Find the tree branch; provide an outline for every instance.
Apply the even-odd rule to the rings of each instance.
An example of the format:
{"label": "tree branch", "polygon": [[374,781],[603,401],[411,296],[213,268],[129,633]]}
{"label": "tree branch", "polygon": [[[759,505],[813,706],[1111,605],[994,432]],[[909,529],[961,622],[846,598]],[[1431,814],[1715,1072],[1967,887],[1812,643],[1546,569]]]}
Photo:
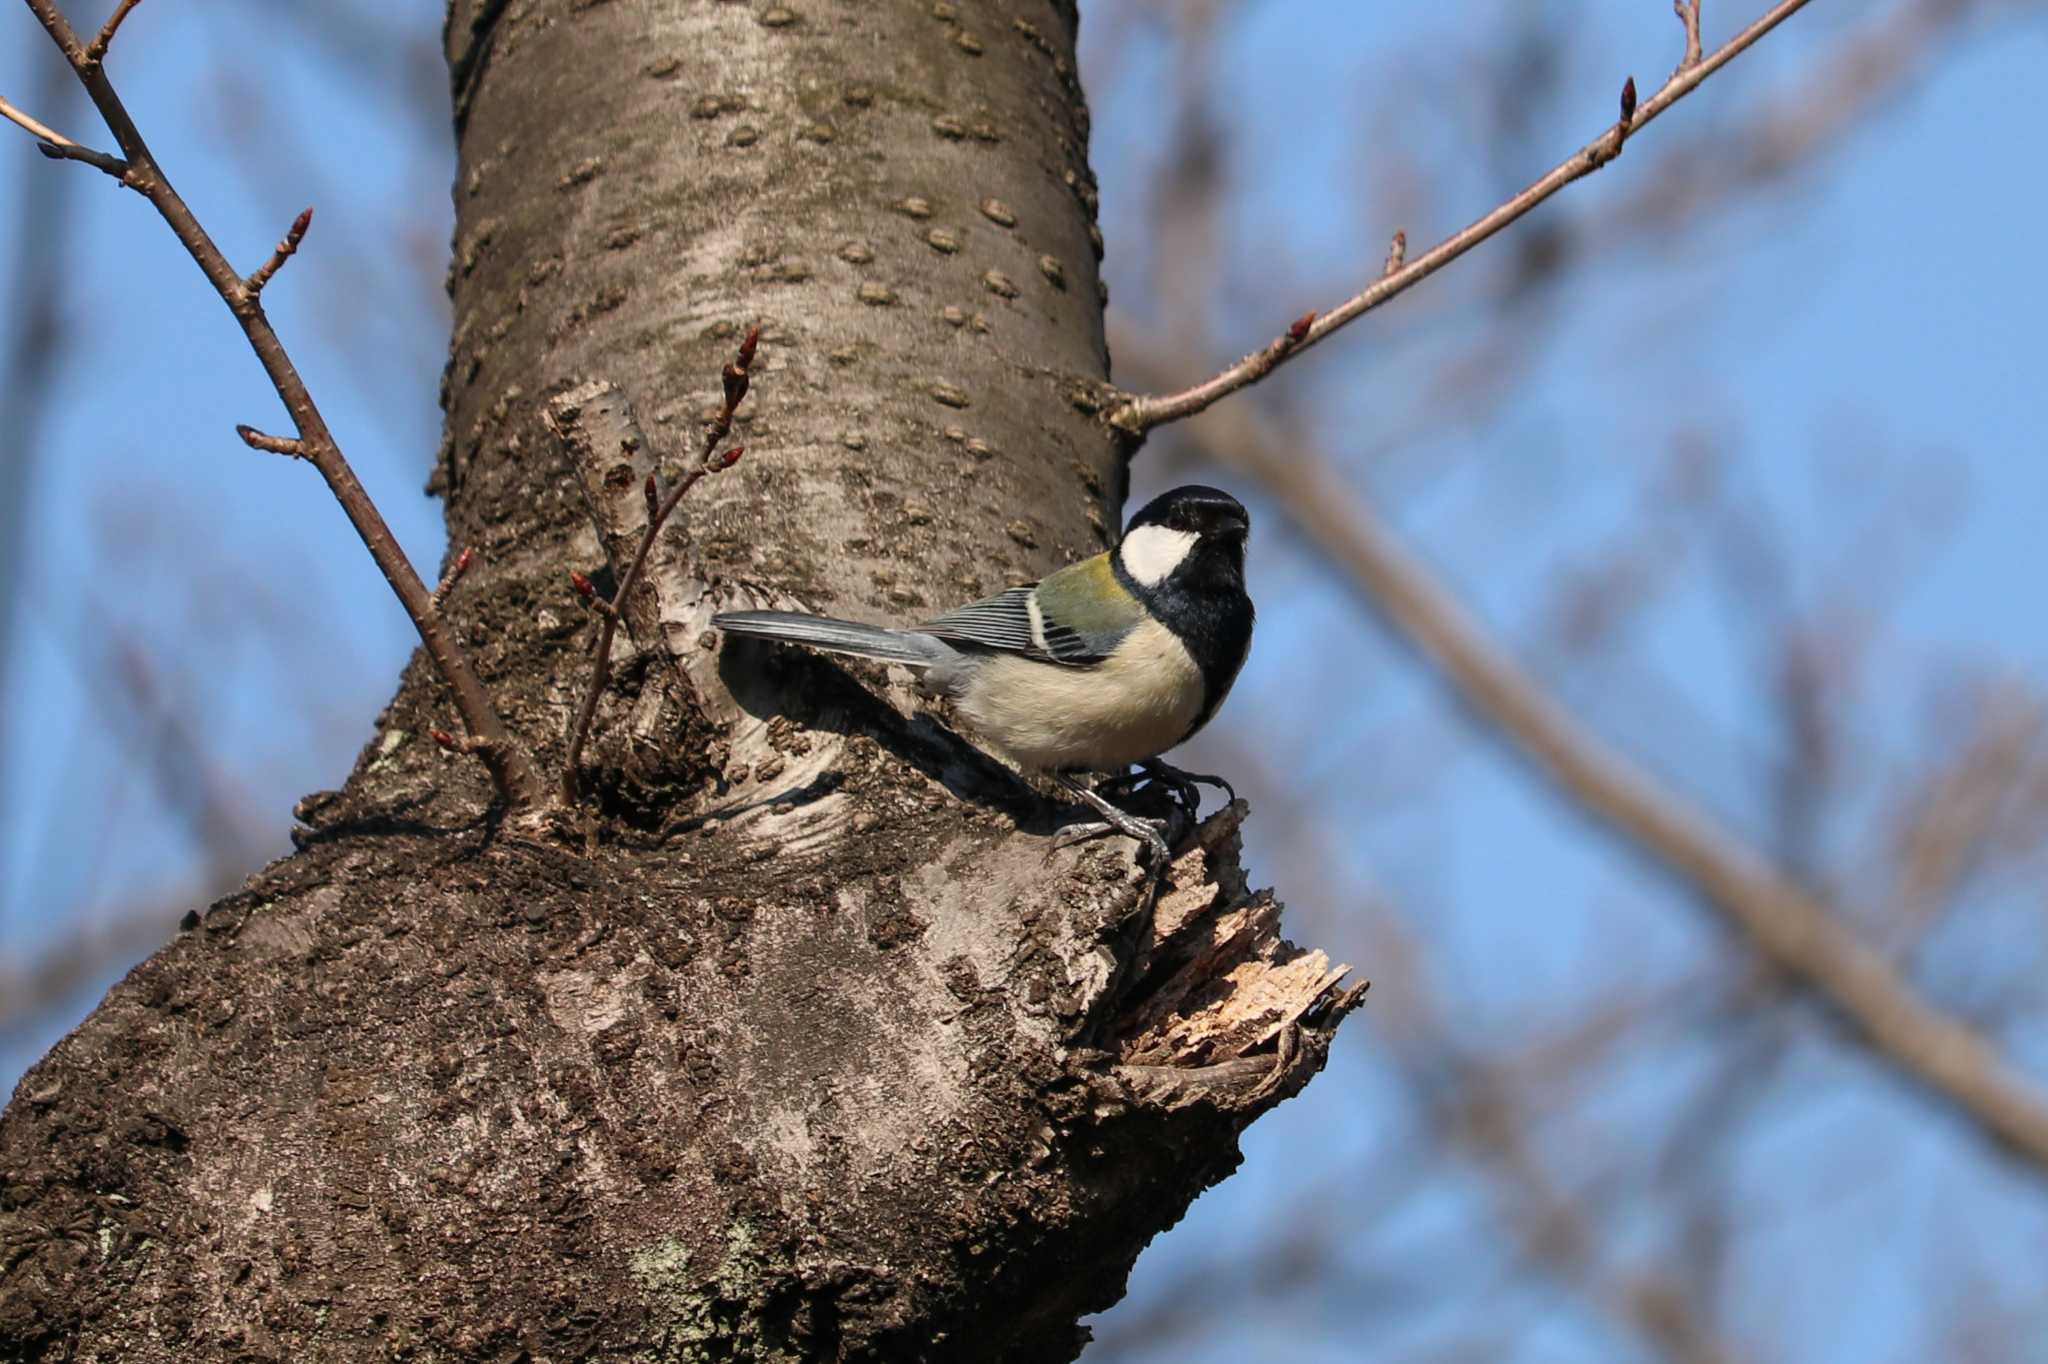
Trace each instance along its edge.
{"label": "tree branch", "polygon": [[[748,391],[760,330],[757,325],[744,336],[734,360],[722,371],[723,405],[719,415],[706,427],[704,445],[698,465],[687,472],[665,499],[660,497],[655,475],[649,473],[644,486],[649,520],[631,562],[619,579],[612,600],[604,601],[586,576],[572,571],[570,577],[579,594],[602,615],[592,676],[571,731],[561,779],[562,799],[572,805],[577,801],[582,751],[594,722],[596,708],[610,676],[610,655],[624,608],[639,580],[661,529],[680,502],[703,477],[733,466],[744,452],[738,446],[717,456],[717,448],[729,435],[737,407]],[[568,447],[590,439],[581,426],[582,403],[597,391],[586,387],[558,397],[547,406],[545,418],[553,434]],[[629,408],[621,407],[622,441],[636,446],[644,441]]]}
{"label": "tree branch", "polygon": [[1685,43],[1683,54],[1674,75],[1681,74],[1700,63],[1703,51],[1701,35],[1701,0],[1673,0],[1673,9],[1684,27]]}
{"label": "tree branch", "polygon": [[85,63],[96,65],[103,60],[119,28],[140,0],[121,0],[85,52]]}
{"label": "tree branch", "polygon": [[273,276],[297,250],[310,226],[314,210],[309,206],[298,215],[267,261],[249,276],[245,282],[246,291],[252,297],[259,294]]}
{"label": "tree branch", "polygon": [[[1975,1033],[1920,998],[1906,979],[1816,897],[1731,833],[1584,727],[1482,629],[1480,624],[1385,527],[1370,504],[1353,492],[1325,463],[1281,441],[1255,413],[1235,405],[1187,432],[1209,458],[1255,477],[1318,549],[1356,583],[1368,601],[1437,672],[1466,706],[1513,742],[1525,758],[1564,794],[1683,879],[1728,928],[1830,1006],[1894,1069],[1943,1099],[1988,1137],[2048,1169],[2048,1096]],[[1117,355],[1144,365],[1148,348],[1136,338],[1118,335],[1113,342]]]}
{"label": "tree branch", "polygon": [[[1134,397],[1109,413],[1110,424],[1134,436],[1206,410],[1225,397],[1262,379],[1282,362],[1306,350],[1355,319],[1400,294],[1525,215],[1566,186],[1600,168],[1620,153],[1623,142],[1805,5],[1809,0],[1782,0],[1711,55],[1683,63],[1652,96],[1633,108],[1625,91],[1623,118],[1527,187],[1473,223],[1392,272],[1385,273],[1365,289],[1326,313],[1312,314],[1271,343],[1196,386],[1174,393]],[[1688,24],[1689,50],[1693,31]]]}
{"label": "tree branch", "polygon": [[[452,633],[433,608],[431,596],[344,455],[260,305],[260,288],[296,245],[308,218],[303,213],[268,264],[245,281],[233,268],[166,177],[116,93],[99,60],[135,0],[124,0],[90,48],[83,45],[53,0],[25,0],[29,8],[67,58],[127,158],[119,174],[124,182],[148,198],[235,316],[296,426],[297,438],[268,438],[262,448],[300,455],[318,469],[415,626],[434,665],[449,688],[476,750],[486,763],[501,798],[515,810],[533,807],[543,796],[529,757],[510,735]],[[114,174],[111,158],[97,159],[41,131],[45,146]]]}
{"label": "tree branch", "polygon": [[119,158],[83,146],[63,136],[0,97],[0,115],[39,139],[38,149],[47,157],[74,160],[92,166],[125,183],[129,168],[127,163]]}

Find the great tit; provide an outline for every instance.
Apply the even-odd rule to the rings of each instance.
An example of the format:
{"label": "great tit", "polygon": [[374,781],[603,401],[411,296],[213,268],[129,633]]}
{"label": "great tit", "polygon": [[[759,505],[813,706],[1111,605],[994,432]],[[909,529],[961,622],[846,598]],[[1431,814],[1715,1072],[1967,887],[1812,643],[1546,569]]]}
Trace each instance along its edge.
{"label": "great tit", "polygon": [[1057,571],[1036,584],[1014,587],[905,630],[789,612],[751,611],[716,614],[711,623],[722,631],[905,665],[918,673],[922,690],[950,699],[973,730],[1027,771],[1046,773],[1098,811],[1108,825],[1139,839],[1162,858],[1166,847],[1155,828],[1121,811],[1068,775],[1080,771],[1120,773],[1136,763],[1187,802],[1194,782],[1227,783],[1180,772],[1156,760],[1202,728],[1224,700],[1248,653],[1255,613],[1243,581],[1249,516],[1237,499],[1213,487],[1186,485],[1165,492],[1138,511],[1113,549]]}

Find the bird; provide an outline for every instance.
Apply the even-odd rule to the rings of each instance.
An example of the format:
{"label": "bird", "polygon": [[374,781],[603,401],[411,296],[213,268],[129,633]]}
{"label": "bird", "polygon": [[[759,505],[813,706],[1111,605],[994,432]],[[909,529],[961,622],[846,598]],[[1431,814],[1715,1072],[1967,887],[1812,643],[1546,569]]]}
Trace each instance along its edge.
{"label": "bird", "polygon": [[[725,634],[803,645],[817,650],[900,664],[916,672],[921,690],[947,699],[976,734],[1026,772],[1043,774],[1096,811],[1102,822],[1061,831],[1062,844],[1114,830],[1139,840],[1159,868],[1168,852],[1159,821],[1137,818],[1113,804],[1104,793],[1132,788],[1131,767],[1171,792],[1189,814],[1198,804],[1197,782],[1235,793],[1222,778],[1184,772],[1161,761],[1159,756],[1195,735],[1222,706],[1248,654],[1256,614],[1244,580],[1250,514],[1236,498],[1217,488],[1190,484],[1165,491],[1138,510],[1112,548],[1056,571],[1039,582],[1015,586],[905,630],[783,610],[717,613],[710,623]],[[1113,779],[1097,790],[1075,779],[1085,772],[1110,773]]]}

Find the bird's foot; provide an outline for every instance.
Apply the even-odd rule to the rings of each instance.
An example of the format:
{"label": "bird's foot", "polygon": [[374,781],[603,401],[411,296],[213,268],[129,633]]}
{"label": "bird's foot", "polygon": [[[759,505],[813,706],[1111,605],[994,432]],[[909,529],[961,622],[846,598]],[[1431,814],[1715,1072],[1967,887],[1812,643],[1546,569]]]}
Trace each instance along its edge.
{"label": "bird's foot", "polygon": [[[1197,780],[1159,764],[1169,776],[1148,770],[1139,777],[1128,774],[1092,789],[1060,773],[1055,778],[1061,788],[1096,811],[1101,819],[1062,828],[1050,842],[1054,850],[1118,832],[1139,842],[1145,853],[1145,878],[1134,903],[1110,929],[1109,938],[1113,967],[1080,1035],[1091,1042],[1107,1038],[1114,1028],[1153,934],[1153,916],[1173,846],[1191,829],[1198,801],[1187,799]],[[1170,817],[1162,819],[1137,816],[1111,803],[1104,790],[1128,790],[1145,778],[1157,781],[1174,796]]]}
{"label": "bird's foot", "polygon": [[1235,789],[1229,781],[1219,776],[1189,772],[1154,757],[1139,765],[1143,773],[1173,793],[1178,800],[1185,804],[1191,815],[1199,809],[1200,799],[1199,786],[1206,785],[1218,788],[1231,803],[1236,800]]}
{"label": "bird's foot", "polygon": [[1225,778],[1188,772],[1155,758],[1140,762],[1134,771],[1128,771],[1100,783],[1095,789],[1107,798],[1114,799],[1130,795],[1140,786],[1148,783],[1158,787],[1170,796],[1191,821],[1198,816],[1201,800],[1200,785],[1214,786],[1223,792],[1228,800],[1236,800],[1234,788]]}
{"label": "bird's foot", "polygon": [[1169,835],[1174,832],[1172,820],[1135,816],[1124,814],[1121,822],[1113,823],[1107,819],[1082,822],[1064,826],[1053,835],[1049,851],[1057,851],[1114,834],[1123,834],[1139,841],[1146,849],[1148,861],[1158,864],[1167,856]]}
{"label": "bird's foot", "polygon": [[1183,830],[1184,811],[1175,810],[1175,817],[1163,820],[1137,816],[1117,806],[1101,793],[1064,774],[1057,774],[1054,779],[1062,789],[1094,810],[1100,817],[1099,821],[1069,827],[1060,831],[1053,840],[1052,851],[1115,832],[1133,838],[1146,850],[1148,862],[1155,872],[1163,868],[1170,854],[1170,842],[1177,842]]}

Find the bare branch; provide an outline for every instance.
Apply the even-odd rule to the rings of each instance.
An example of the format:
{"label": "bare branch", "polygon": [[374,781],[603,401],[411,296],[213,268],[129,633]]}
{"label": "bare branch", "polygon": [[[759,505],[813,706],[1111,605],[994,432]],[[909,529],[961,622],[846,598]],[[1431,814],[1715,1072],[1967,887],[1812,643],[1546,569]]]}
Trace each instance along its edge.
{"label": "bare branch", "polygon": [[1443,1143],[1462,1150],[1486,1183],[1484,1193],[1527,1266],[1576,1289],[1593,1305],[1655,1347],[1661,1357],[1690,1364],[1722,1364],[1737,1357],[1688,1298],[1684,1273],[1639,1261],[1625,1269],[1610,1268],[1601,1249],[1601,1228],[1587,1210],[1609,1201],[1561,1184],[1546,1166],[1540,1145],[1528,1136],[1533,1121],[1525,1095],[1544,1093],[1543,1069],[1568,1061],[1587,1068],[1642,1017],[1651,1001],[1628,994],[1589,1012],[1582,1023],[1527,1050],[1495,1059],[1477,1055],[1459,1039],[1449,1020],[1454,1016],[1428,984],[1435,976],[1421,961],[1423,944],[1398,928],[1398,916],[1386,916],[1379,925],[1376,945],[1402,966],[1403,994],[1387,1032],[1394,1061],[1407,1075]]}
{"label": "bare branch", "polygon": [[[611,602],[600,595],[594,583],[587,575],[571,569],[569,575],[571,583],[587,606],[596,613],[615,620],[619,616],[618,608]],[[650,519],[656,509],[650,508]]]}
{"label": "bare branch", "polygon": [[39,139],[39,149],[47,158],[77,161],[92,166],[125,183],[129,169],[128,163],[119,158],[83,146],[60,134],[10,103],[4,98],[0,98],[0,115]]}
{"label": "bare branch", "polygon": [[1388,274],[1333,309],[1322,314],[1299,341],[1284,336],[1196,386],[1176,393],[1135,397],[1109,413],[1110,423],[1133,436],[1204,411],[1226,396],[1258,381],[1289,356],[1299,353],[1411,287],[1525,215],[1565,187],[1616,157],[1625,138],[1651,121],[1809,2],[1805,0],[1780,0],[1771,9],[1710,56],[1681,68],[1628,116],[1508,200],[1395,272]]}
{"label": "bare branch", "polygon": [[310,458],[304,442],[297,438],[272,436],[246,424],[238,424],[235,428],[237,434],[251,449],[302,459]]}
{"label": "bare branch", "polygon": [[88,986],[117,974],[170,939],[187,900],[180,895],[160,904],[147,904],[126,909],[116,917],[71,930],[26,961],[0,961],[0,1042],[19,1043],[30,1028]]}
{"label": "bare branch", "polygon": [[1391,237],[1382,272],[1382,278],[1391,276],[1401,269],[1404,261],[1407,244],[1405,231],[1397,230]]}
{"label": "bare branch", "polygon": [[543,790],[525,751],[515,744],[461,648],[433,608],[431,596],[351,466],[261,307],[260,286],[276,268],[277,260],[247,281],[237,274],[166,176],[116,93],[94,49],[101,51],[134,1],[123,2],[92,48],[85,47],[53,0],[25,0],[29,8],[65,55],[127,158],[123,179],[151,202],[234,315],[298,429],[296,440],[245,431],[243,438],[256,448],[301,456],[317,468],[409,616],[490,771],[498,794],[515,810],[529,809],[541,801]]}
{"label": "bare branch", "polygon": [[297,250],[309,227],[314,211],[309,206],[297,216],[269,259],[246,279],[245,286],[248,295],[252,298],[259,295],[272,277]]}
{"label": "bare branch", "polygon": [[1703,53],[1700,23],[1701,0],[1673,0],[1673,8],[1684,27],[1685,45],[1681,60],[1674,72],[1674,76],[1684,73],[1700,63]]}
{"label": "bare branch", "polygon": [[[1471,710],[1494,726],[1559,790],[1683,879],[1728,928],[1839,1013],[1880,1058],[1948,1103],[1981,1132],[2038,1165],[2048,1168],[2048,1098],[1978,1035],[1921,998],[1906,979],[1818,898],[1700,810],[1579,724],[1388,531],[1370,504],[1351,490],[1327,465],[1280,438],[1250,409],[1236,406],[1187,432],[1208,457],[1256,477],[1319,550],[1342,570]],[[1118,355],[1154,370],[1168,367],[1141,339],[1120,334],[1112,340]]]}
{"label": "bare branch", "polygon": [[436,614],[442,610],[448,597],[471,566],[474,559],[473,549],[465,547],[447,571],[431,595],[430,602]]}
{"label": "bare branch", "polygon": [[488,743],[474,736],[456,736],[445,730],[436,728],[429,731],[430,737],[441,747],[451,752],[467,755],[482,755],[487,751]]}
{"label": "bare branch", "polygon": [[[686,474],[667,498],[656,506],[635,559],[620,582],[615,599],[599,608],[603,617],[592,676],[572,732],[562,778],[562,795],[566,802],[575,803],[582,751],[593,723],[597,704],[609,679],[610,654],[620,619],[618,603],[625,601],[638,582],[659,531],[684,496],[706,475],[729,467],[743,455],[743,448],[735,447],[721,456],[718,462],[701,465]],[[652,474],[646,483],[651,493],[656,486]]]}
{"label": "bare branch", "polygon": [[120,0],[120,2],[86,50],[85,59],[87,63],[97,65],[103,60],[119,28],[140,0]]}
{"label": "bare branch", "polygon": [[[639,581],[662,526],[691,489],[707,475],[733,466],[744,453],[739,446],[718,455],[717,448],[729,436],[736,409],[747,393],[761,328],[755,326],[744,336],[734,360],[722,370],[723,404],[719,415],[707,426],[700,463],[686,473],[666,498],[661,498],[655,475],[649,474],[643,484],[649,519],[634,556],[619,581],[611,602],[602,601],[588,577],[572,571],[570,577],[580,596],[602,615],[592,676],[571,731],[561,781],[562,798],[571,805],[577,801],[582,752],[595,718],[596,708],[610,676],[610,655],[623,610]],[[582,412],[571,393],[550,402],[545,419],[558,440],[570,446],[589,438],[580,428]],[[621,440],[635,447],[645,442],[627,408],[621,416],[628,430]]]}
{"label": "bare branch", "polygon": [[2040,743],[2048,730],[2048,709],[2036,695],[2001,687],[1973,700],[1971,733],[1914,785],[1894,837],[1895,889],[1885,923],[1899,945],[1909,945],[1927,933],[1981,867],[2013,795],[2038,768]]}

